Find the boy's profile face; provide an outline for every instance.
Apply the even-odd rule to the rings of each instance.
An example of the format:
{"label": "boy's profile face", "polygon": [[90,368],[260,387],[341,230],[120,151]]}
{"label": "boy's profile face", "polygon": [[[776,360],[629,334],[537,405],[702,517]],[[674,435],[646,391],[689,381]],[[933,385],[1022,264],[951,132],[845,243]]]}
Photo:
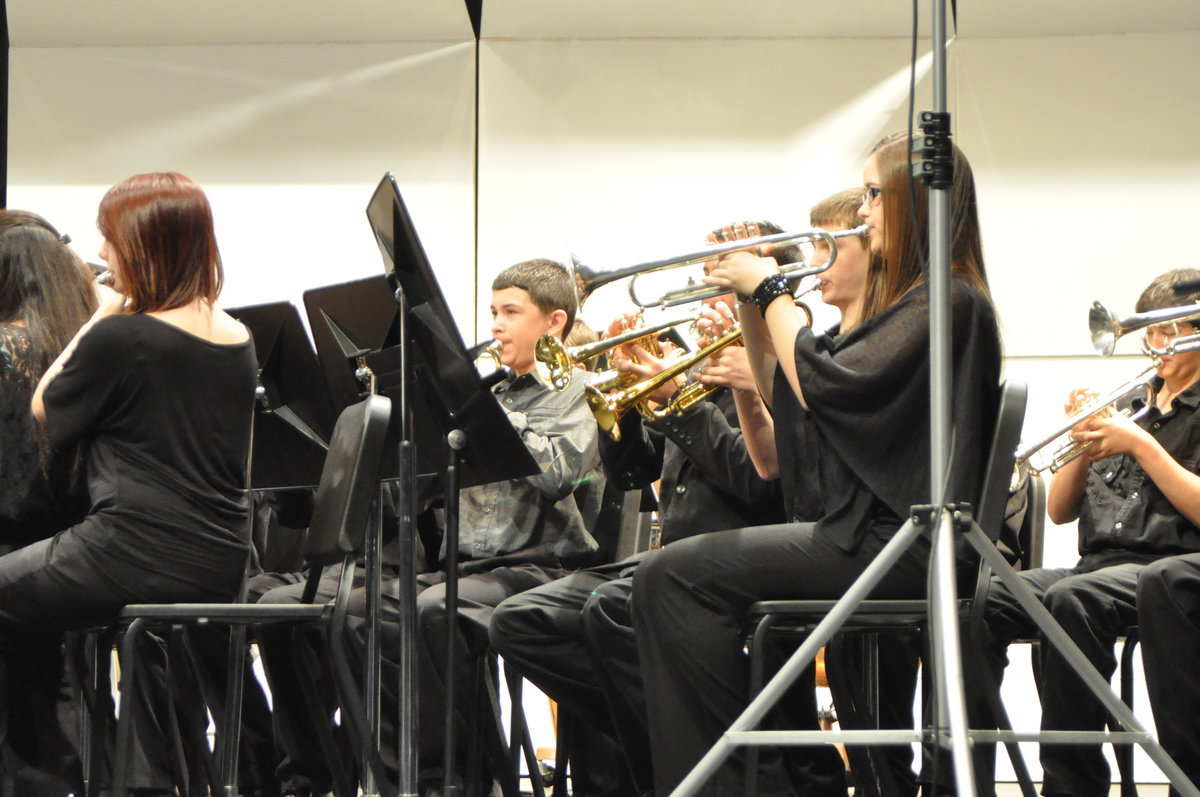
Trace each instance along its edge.
{"label": "boy's profile face", "polygon": [[533,370],[535,363],[534,353],[536,341],[544,334],[552,334],[561,339],[566,317],[565,310],[556,310],[548,315],[542,312],[524,288],[511,287],[493,291],[492,301],[490,306],[492,318],[491,330],[493,338],[502,344],[499,356],[502,364],[512,368],[520,375]]}
{"label": "boy's profile face", "polygon": [[[1157,375],[1169,382],[1190,382],[1200,368],[1200,351],[1190,351],[1162,357],[1156,369]],[[1175,322],[1175,323],[1155,325],[1147,328],[1144,334],[1147,343],[1156,348],[1162,348],[1175,339],[1193,334],[1197,330],[1188,322]]]}
{"label": "boy's profile face", "polygon": [[[864,295],[870,260],[869,252],[858,236],[841,238],[837,240],[838,255],[833,265],[825,271],[817,275],[819,281],[822,301],[843,311],[852,303]],[[819,240],[814,243],[813,263],[817,265],[824,263],[829,258],[829,246],[824,242]],[[827,225],[818,225],[831,232],[847,229],[843,224],[831,223]]]}

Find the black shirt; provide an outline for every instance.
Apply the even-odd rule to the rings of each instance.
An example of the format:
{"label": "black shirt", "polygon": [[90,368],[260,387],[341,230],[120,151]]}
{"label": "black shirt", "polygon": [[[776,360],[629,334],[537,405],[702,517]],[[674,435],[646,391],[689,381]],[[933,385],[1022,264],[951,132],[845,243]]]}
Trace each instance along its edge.
{"label": "black shirt", "polygon": [[[779,370],[776,377],[774,411],[785,493],[793,505],[816,486],[821,506],[819,525],[844,550],[853,551],[871,526],[896,528],[914,505],[931,503],[928,291],[921,285],[892,306],[844,334],[833,337],[802,328],[794,345],[798,378],[810,411],[805,412]],[[952,332],[952,447],[947,501],[975,503],[993,430],[999,394],[1000,346],[994,311],[989,301],[966,281],[955,278],[951,287]]]}
{"label": "black shirt", "polygon": [[[1118,455],[1090,464],[1086,485],[1086,499],[1082,503],[1079,521],[1079,554],[1091,564],[1099,566],[1127,562],[1147,562],[1165,556],[1200,550],[1200,530],[1178,512],[1132,456]],[[1153,406],[1137,423],[1151,434],[1169,455],[1190,472],[1200,472],[1200,386],[1198,381],[1176,397],[1166,415]],[[1154,388],[1161,389],[1162,381],[1156,378]]]}
{"label": "black shirt", "polygon": [[784,519],[779,481],[763,481],[752,464],[738,423],[735,404],[730,390],[720,390],[710,399],[700,403],[680,415],[646,422],[636,412],[628,412],[621,418],[621,441],[616,443],[604,435],[599,436],[601,457],[608,478],[624,490],[637,489],[661,478],[660,511],[663,544],[706,532],[776,523]]}
{"label": "black shirt", "polygon": [[78,346],[45,392],[46,426],[52,446],[61,450],[86,442],[90,515],[72,531],[92,549],[96,566],[119,578],[130,566],[150,569],[186,583],[237,589],[248,547],[244,477],[254,395],[256,364],[252,341],[229,345],[214,344],[148,315],[114,315],[101,320],[79,339]]}

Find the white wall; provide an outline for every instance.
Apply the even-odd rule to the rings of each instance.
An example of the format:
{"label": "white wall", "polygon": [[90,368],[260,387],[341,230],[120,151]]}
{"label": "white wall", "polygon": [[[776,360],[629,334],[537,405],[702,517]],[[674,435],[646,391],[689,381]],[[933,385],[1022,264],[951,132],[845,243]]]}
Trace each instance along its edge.
{"label": "white wall", "polygon": [[[487,285],[495,271],[517,260],[577,252],[590,262],[619,264],[695,248],[707,230],[732,219],[767,217],[790,229],[807,227],[807,207],[832,191],[860,184],[863,155],[876,138],[904,124],[909,43],[896,39],[485,41],[481,46],[479,169],[473,171],[474,51],[469,44],[404,44],[15,49],[11,53],[9,205],[40,211],[74,237],[82,254],[95,259],[94,207],[107,186],[134,172],[173,168],[199,179],[213,198],[228,277],[227,306],[292,298],[304,290],[377,272],[379,257],[362,215],[369,194],[385,169],[395,171],[465,338],[486,338]],[[951,49],[950,86],[956,136],[975,168],[991,279],[1006,333],[1007,375],[1032,384],[1027,427],[1033,434],[1056,423],[1066,389],[1084,384],[1110,388],[1144,367],[1129,341],[1121,358],[1101,361],[1089,352],[1084,317],[1093,299],[1128,313],[1145,282],[1167,268],[1198,265],[1189,225],[1200,215],[1198,124],[1192,88],[1200,77],[1200,32],[957,41]],[[600,328],[624,307],[620,286],[600,291],[583,316]],[[1074,561],[1074,529],[1048,528],[1046,564]],[[1016,671],[1010,701],[1025,728],[1036,722],[1036,698]],[[928,108],[928,58],[921,58],[917,108]],[[478,179],[478,270],[473,231],[476,175]]]}
{"label": "white wall", "polygon": [[211,197],[227,276],[226,307],[288,299],[298,302],[303,290],[379,273],[382,261],[365,217],[366,203],[385,170],[395,173],[434,267],[446,276],[444,290],[461,318],[470,318],[474,286],[459,275],[473,273],[473,201],[474,49],[472,45],[391,44],[193,47],[13,49],[11,60],[9,206],[36,209],[72,236],[79,253],[95,261],[100,239],[95,227],[96,207],[106,188],[135,172],[178,170],[201,182]]}

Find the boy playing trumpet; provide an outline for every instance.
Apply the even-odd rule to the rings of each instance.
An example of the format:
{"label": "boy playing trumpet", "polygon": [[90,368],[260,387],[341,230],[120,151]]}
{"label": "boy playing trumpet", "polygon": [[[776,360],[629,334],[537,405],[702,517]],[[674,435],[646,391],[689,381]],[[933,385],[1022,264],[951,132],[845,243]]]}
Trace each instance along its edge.
{"label": "boy playing trumpet", "polygon": [[[1039,568],[1019,574],[1095,667],[1107,679],[1116,668],[1113,644],[1126,628],[1137,623],[1136,592],[1139,573],[1153,560],[1200,549],[1200,415],[1200,352],[1166,353],[1156,365],[1154,406],[1136,422],[1116,412],[1099,412],[1072,429],[1072,440],[1088,445],[1083,454],[1062,467],[1049,484],[1047,515],[1056,525],[1078,520],[1079,561],[1071,568]],[[1105,727],[1107,712],[1054,646],[1043,639],[1040,649],[1043,730],[1098,731]],[[1042,744],[1040,757],[1044,772],[1043,795],[1108,795],[1111,774],[1100,745]],[[1006,661],[1005,650],[1010,641],[1036,634],[1036,626],[1001,582],[994,578],[989,595],[985,634],[987,662],[998,684]],[[1176,295],[1173,285],[1200,277],[1200,270],[1170,270],[1151,282],[1137,302],[1138,313],[1196,302],[1197,296]],[[1173,339],[1193,333],[1192,324],[1184,321],[1147,328],[1147,344],[1161,351]],[[1088,391],[1072,391],[1065,408],[1070,416],[1088,399]]]}

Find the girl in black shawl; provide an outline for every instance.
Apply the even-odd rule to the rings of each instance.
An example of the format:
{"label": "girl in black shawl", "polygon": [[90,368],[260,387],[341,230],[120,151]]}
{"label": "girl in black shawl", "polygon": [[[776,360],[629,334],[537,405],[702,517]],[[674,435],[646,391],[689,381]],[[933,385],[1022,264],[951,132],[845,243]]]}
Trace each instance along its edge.
{"label": "girl in black shawl", "polygon": [[[895,533],[912,506],[930,502],[928,300],[923,271],[927,254],[927,187],[909,178],[907,135],[886,138],[872,152],[864,170],[864,198],[858,214],[866,221],[873,260],[862,317],[822,335],[804,327],[773,259],[744,253],[725,257],[706,280],[738,292],[745,341],[762,394],[772,406],[779,456],[798,460],[782,474],[807,474],[783,487],[794,494],[814,491],[822,512],[819,520],[713,533],[678,542],[647,560],[635,576],[634,619],[647,692],[657,794],[668,794],[747,706],[747,663],[740,649],[746,608],[755,601],[773,599],[829,599],[841,596]],[[952,200],[953,455],[948,501],[975,501],[994,418],[1000,367],[1000,344],[981,254],[973,178],[965,157],[955,148]],[[929,547],[925,538],[907,550],[873,595],[882,599],[923,596]],[[841,780],[793,771],[789,782],[777,765],[760,777],[764,793],[846,794]],[[743,779],[736,757],[708,783],[706,794],[738,794]]]}

